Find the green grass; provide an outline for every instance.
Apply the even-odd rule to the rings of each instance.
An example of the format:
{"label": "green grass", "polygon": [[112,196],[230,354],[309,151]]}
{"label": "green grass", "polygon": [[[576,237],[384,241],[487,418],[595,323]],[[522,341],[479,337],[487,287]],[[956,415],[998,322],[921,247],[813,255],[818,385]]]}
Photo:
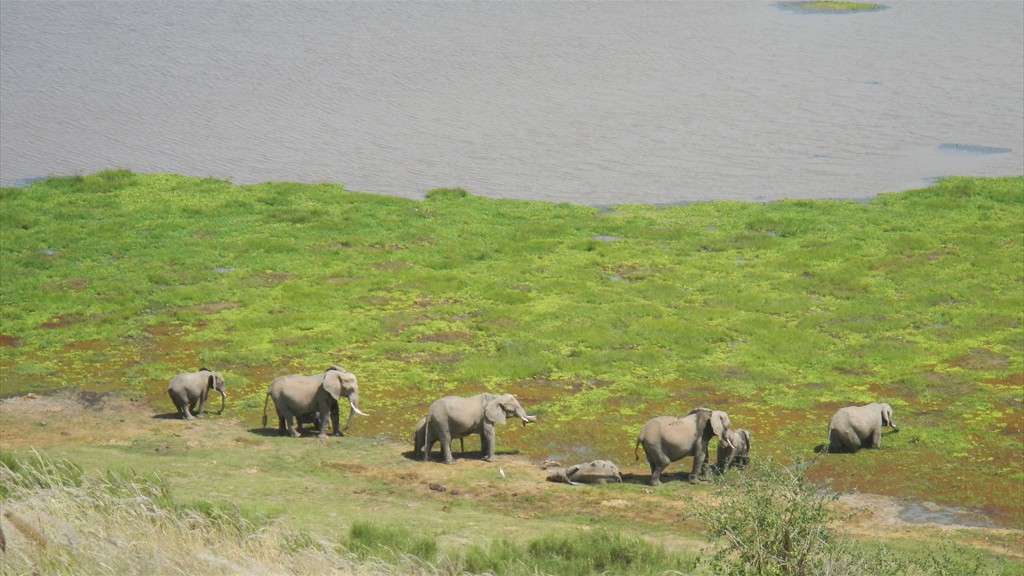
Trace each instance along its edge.
{"label": "green grass", "polygon": [[431,400],[445,394],[511,390],[541,424],[500,431],[498,448],[542,459],[584,444],[595,456],[631,463],[634,436],[647,418],[707,405],[728,411],[735,425],[754,430],[760,452],[780,456],[793,447],[810,452],[825,440],[827,420],[838,406],[882,400],[894,405],[902,433],[887,435],[881,453],[829,459],[810,475],[846,487],[995,510],[1020,527],[1024,504],[1004,501],[990,478],[1006,489],[1024,482],[1020,402],[1024,399],[1024,310],[1024,179],[949,178],[927,189],[882,195],[869,202],[789,200],[770,204],[719,202],[664,208],[626,204],[607,211],[576,205],[485,199],[456,189],[436,191],[419,201],[349,192],[339,185],[274,183],[238,187],[222,181],[115,171],[0,189],[0,393],[7,395],[65,387],[127,391],[150,399],[157,411],[172,411],[163,390],[172,374],[206,365],[228,378],[229,414],[257,426],[267,386],[274,376],[292,372],[313,373],[337,363],[361,379],[361,407],[373,416],[355,421],[351,434],[405,439]]}

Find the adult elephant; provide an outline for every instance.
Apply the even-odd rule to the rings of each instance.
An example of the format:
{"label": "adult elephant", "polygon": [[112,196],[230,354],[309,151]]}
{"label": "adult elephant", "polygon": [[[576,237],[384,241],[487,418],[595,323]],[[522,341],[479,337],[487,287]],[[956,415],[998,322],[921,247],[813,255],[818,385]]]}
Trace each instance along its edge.
{"label": "adult elephant", "polygon": [[[226,404],[225,381],[221,374],[202,367],[198,372],[178,374],[169,381],[167,389],[168,394],[182,419],[190,419],[202,416],[208,396],[209,390],[217,390],[222,396],[222,405],[218,413],[222,413]],[[198,401],[198,410],[195,406]]]}
{"label": "adult elephant", "polygon": [[705,462],[707,461],[709,440],[718,435],[720,443],[727,443],[726,434],[730,426],[728,415],[723,411],[715,411],[705,408],[696,408],[684,417],[663,416],[654,418],[645,423],[637,438],[634,453],[638,461],[637,448],[643,446],[651,471],[650,485],[657,486],[661,484],[660,475],[669,464],[689,456],[693,456],[693,467],[689,478],[691,483],[697,482],[703,475]]}
{"label": "adult elephant", "polygon": [[[354,414],[367,415],[358,409],[358,385],[356,377],[336,366],[332,366],[323,373],[309,376],[295,374],[280,377],[271,382],[265,401],[263,421],[265,427],[267,422],[266,408],[268,399],[273,399],[279,422],[279,435],[289,434],[293,437],[301,436],[294,426],[294,420],[310,413],[318,412],[319,426],[319,437],[326,437],[327,421],[331,421],[334,435],[340,436],[351,424]],[[350,403],[350,412],[344,429],[339,429],[339,410],[331,410],[332,402],[338,402],[344,396]]]}
{"label": "adult elephant", "polygon": [[830,421],[828,429],[829,437],[829,452],[856,452],[862,448],[880,448],[882,430],[886,427],[891,427],[894,432],[899,431],[893,420],[891,406],[886,403],[872,403],[867,405],[846,407],[837,411]]}
{"label": "adult elephant", "polygon": [[481,437],[481,451],[484,455],[482,459],[489,462],[495,461],[495,437],[494,424],[505,425],[507,417],[515,416],[520,418],[524,425],[535,422],[537,417],[528,415],[515,397],[511,394],[498,395],[483,393],[471,397],[447,396],[434,401],[428,409],[424,431],[423,460],[429,461],[431,448],[434,442],[440,442],[444,462],[451,465],[454,461],[451,451],[451,439],[479,433]]}

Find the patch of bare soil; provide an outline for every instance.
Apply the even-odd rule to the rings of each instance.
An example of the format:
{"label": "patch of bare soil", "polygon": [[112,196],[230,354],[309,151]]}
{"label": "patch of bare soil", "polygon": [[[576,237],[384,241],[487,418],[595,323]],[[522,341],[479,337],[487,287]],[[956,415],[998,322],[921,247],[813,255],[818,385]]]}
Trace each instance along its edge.
{"label": "patch of bare soil", "polygon": [[[497,466],[476,459],[471,447],[456,465],[399,466],[383,472],[363,463],[340,461],[320,464],[349,474],[376,478],[406,493],[409,499],[482,500],[516,518],[590,516],[612,518],[630,525],[667,527],[685,525],[696,528],[689,510],[714,498],[705,491],[695,491],[683,499],[671,485],[682,478],[668,475],[666,487],[636,490],[613,498],[607,492],[546,482],[548,472],[540,465],[523,456],[501,455]],[[0,400],[0,447],[7,450],[72,445],[129,445],[138,440],[166,437],[169,433],[185,439],[186,445],[201,446],[216,444],[231,446],[259,442],[248,438],[246,426],[234,417],[208,417],[200,427],[179,419],[176,414],[156,411],[146,400],[92,392],[64,391],[51,394],[32,394]],[[853,493],[841,496],[835,506],[844,519],[840,528],[853,536],[871,539],[893,536],[924,540],[951,537],[959,542],[1024,559],[1024,531],[1000,528],[984,518],[931,504],[875,494]],[[411,445],[386,440],[397,462],[406,462]],[[638,469],[623,468],[625,482],[644,485],[647,476]],[[485,479],[494,473],[508,478],[499,494],[494,492],[494,484]],[[696,548],[698,543],[683,538],[669,545]]]}

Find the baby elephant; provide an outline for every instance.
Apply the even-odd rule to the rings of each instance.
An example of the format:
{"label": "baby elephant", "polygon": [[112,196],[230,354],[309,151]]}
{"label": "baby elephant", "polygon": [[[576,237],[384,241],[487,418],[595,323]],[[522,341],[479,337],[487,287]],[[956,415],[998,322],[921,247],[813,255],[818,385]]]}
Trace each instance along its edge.
{"label": "baby elephant", "polygon": [[553,482],[563,482],[571,485],[588,484],[603,484],[611,482],[622,482],[620,472],[616,465],[610,461],[604,460],[596,460],[589,462],[568,467],[561,467],[550,470],[547,480]]}
{"label": "baby elephant", "polygon": [[727,442],[719,442],[717,449],[717,464],[720,473],[724,474],[733,463],[739,466],[745,466],[749,465],[749,453],[751,445],[751,435],[749,431],[741,428],[730,428],[723,435]]}

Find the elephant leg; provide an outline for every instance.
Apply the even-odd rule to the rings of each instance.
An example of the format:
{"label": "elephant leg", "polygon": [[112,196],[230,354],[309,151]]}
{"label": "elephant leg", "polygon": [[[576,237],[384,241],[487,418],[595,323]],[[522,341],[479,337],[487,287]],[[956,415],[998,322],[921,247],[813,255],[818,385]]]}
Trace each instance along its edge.
{"label": "elephant leg", "polygon": [[290,436],[295,438],[300,437],[300,433],[295,430],[294,425],[294,417],[290,415],[285,417],[286,424],[288,432]]}
{"label": "elephant leg", "polygon": [[[661,474],[670,463],[670,460],[662,454],[652,454],[648,453],[647,456],[651,472],[651,477],[648,483],[652,486],[658,486],[661,484],[660,477]],[[647,451],[645,446],[645,448],[645,454]]]}
{"label": "elephant leg", "polygon": [[870,447],[874,449],[881,449],[881,436],[882,428],[879,427],[874,430],[871,436],[871,442]]}
{"label": "elephant leg", "polygon": [[701,480],[705,477],[705,471],[706,455],[703,450],[698,450],[694,455],[693,467],[689,479],[690,483],[695,483]]}
{"label": "elephant leg", "polygon": [[451,450],[451,439],[450,435],[446,435],[446,436],[439,439],[441,447],[443,458],[444,463],[449,464],[454,464],[454,459]]}
{"label": "elephant leg", "polygon": [[[279,415],[279,426],[278,431],[280,436],[284,436],[287,432],[286,423],[286,419],[282,416]],[[301,425],[300,428],[301,430]]]}
{"label": "elephant leg", "polygon": [[207,401],[208,395],[206,390],[200,395],[200,400],[198,410],[195,414],[198,417],[203,415],[206,401]]}
{"label": "elephant leg", "polygon": [[481,443],[482,441],[481,451],[484,455],[482,459],[488,462],[495,462],[496,458],[495,453],[496,449],[495,442],[495,432],[493,426],[485,426],[485,427],[481,435]]}
{"label": "elephant leg", "polygon": [[321,410],[318,412],[316,422],[318,430],[318,438],[327,438],[327,428],[330,417],[330,409],[329,405],[326,412],[324,412],[321,405]]}

